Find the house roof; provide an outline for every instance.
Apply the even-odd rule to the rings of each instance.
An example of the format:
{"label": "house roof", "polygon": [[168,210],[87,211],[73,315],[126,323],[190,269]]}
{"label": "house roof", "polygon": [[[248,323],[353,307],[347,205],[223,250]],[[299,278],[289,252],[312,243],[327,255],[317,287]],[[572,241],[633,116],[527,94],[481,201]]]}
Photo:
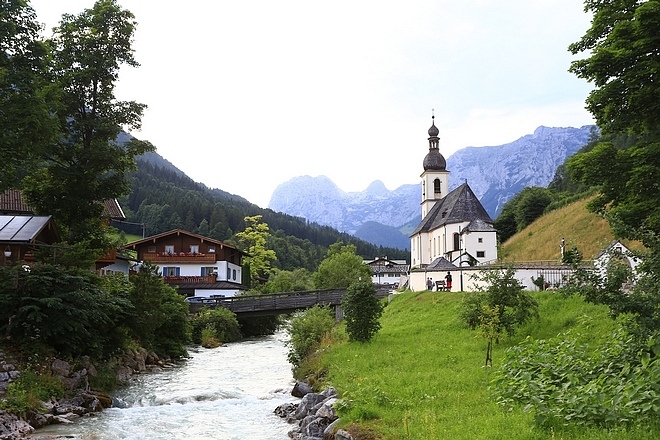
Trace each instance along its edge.
{"label": "house roof", "polygon": [[103,216],[108,217],[115,220],[125,220],[126,217],[117,199],[107,199],[102,202],[104,207]]}
{"label": "house roof", "polygon": [[16,189],[8,189],[4,191],[4,193],[0,194],[0,213],[30,214],[34,213],[31,207],[24,202],[21,191]]}
{"label": "house roof", "polygon": [[[0,196],[0,213],[5,214],[33,214],[34,210],[25,201],[20,190],[16,189],[7,189]],[[116,199],[103,200],[102,204],[104,208],[102,216],[118,220],[125,220],[126,217],[121,207]]]}
{"label": "house roof", "polygon": [[630,249],[618,240],[614,240],[604,249],[599,252],[594,258],[594,259],[598,259],[606,255],[608,255],[612,253],[616,247],[620,247],[621,249],[622,254],[630,253]]}
{"label": "house roof", "polygon": [[53,235],[53,242],[59,241],[59,235],[56,230],[51,216],[15,215],[0,215],[0,242],[9,244],[13,243],[17,244],[24,243],[34,243],[43,231],[47,231]]}
{"label": "house roof", "polygon": [[426,266],[426,270],[453,270],[458,268],[444,257],[439,257],[432,261],[432,263]]}
{"label": "house roof", "polygon": [[406,264],[400,265],[369,265],[373,273],[395,273],[404,274],[408,272],[410,266]]}
{"label": "house roof", "polygon": [[467,183],[463,183],[437,202],[435,204],[412,233],[411,237],[422,232],[428,232],[445,225],[465,222],[469,222],[473,223],[473,231],[491,225],[488,231],[495,231],[492,227],[493,221]]}
{"label": "house roof", "polygon": [[203,242],[207,242],[232,249],[233,249],[245,255],[247,254],[234,246],[228,244],[214,239],[197,234],[181,229],[175,229],[170,231],[155,235],[123,245],[121,248],[126,249],[135,249],[137,246],[154,242],[158,239],[174,235],[186,235],[198,239]]}

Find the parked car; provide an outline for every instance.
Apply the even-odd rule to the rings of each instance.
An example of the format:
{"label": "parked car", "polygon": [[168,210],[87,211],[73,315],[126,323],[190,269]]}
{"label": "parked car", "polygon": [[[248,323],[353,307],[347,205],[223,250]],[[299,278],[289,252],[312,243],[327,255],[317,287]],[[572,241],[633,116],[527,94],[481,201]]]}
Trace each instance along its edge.
{"label": "parked car", "polygon": [[215,300],[210,298],[204,297],[187,297],[186,296],[185,301],[189,303],[201,304],[206,303],[215,303]]}

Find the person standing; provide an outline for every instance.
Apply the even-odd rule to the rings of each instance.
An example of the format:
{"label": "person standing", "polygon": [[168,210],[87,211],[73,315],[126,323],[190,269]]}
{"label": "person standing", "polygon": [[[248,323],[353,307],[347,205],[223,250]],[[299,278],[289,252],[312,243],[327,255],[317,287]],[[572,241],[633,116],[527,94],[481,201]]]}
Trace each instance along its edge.
{"label": "person standing", "polygon": [[447,274],[445,277],[446,284],[445,282],[446,289],[447,291],[451,291],[452,285],[452,276],[450,272],[447,272]]}
{"label": "person standing", "polygon": [[432,291],[433,287],[433,280],[431,278],[427,278],[427,290]]}

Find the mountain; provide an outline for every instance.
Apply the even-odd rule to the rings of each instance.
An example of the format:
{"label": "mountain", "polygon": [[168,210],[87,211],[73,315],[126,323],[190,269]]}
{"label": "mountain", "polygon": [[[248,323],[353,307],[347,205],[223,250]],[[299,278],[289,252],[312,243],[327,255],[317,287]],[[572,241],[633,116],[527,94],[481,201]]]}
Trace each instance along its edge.
{"label": "mountain", "polygon": [[513,142],[499,146],[479,147],[469,147],[459,150],[447,159],[447,169],[450,173],[450,189],[456,187],[466,180],[493,219],[499,215],[504,204],[524,188],[533,186],[546,187],[552,180],[558,166],[564,163],[567,158],[575,153],[589,141],[592,130],[597,129],[593,124],[577,128],[561,128],[539,127],[531,134],[524,136]]}
{"label": "mountain", "polygon": [[[375,244],[384,246],[409,248],[408,233],[421,221],[420,202],[421,184],[406,184],[390,192],[378,179],[362,192],[343,192],[326,176],[299,176],[279,185],[274,191],[268,206],[272,210],[304,218],[312,222],[329,226]],[[546,187],[553,178],[557,167],[589,141],[594,125],[577,128],[538,127],[533,134],[528,134],[513,142],[499,146],[467,147],[456,152],[446,160],[451,190],[466,181],[480,200],[491,217],[495,219],[505,203],[525,187],[534,186]],[[419,148],[420,168],[427,150]]]}
{"label": "mountain", "polygon": [[299,176],[279,185],[273,193],[269,205],[272,210],[306,218],[307,220],[332,227],[343,232],[354,234],[363,225],[368,222],[376,222],[382,225],[398,228],[419,214],[420,189],[418,184],[403,185],[392,191],[388,190],[381,181],[374,181],[363,192],[345,192],[340,189],[326,176]]}

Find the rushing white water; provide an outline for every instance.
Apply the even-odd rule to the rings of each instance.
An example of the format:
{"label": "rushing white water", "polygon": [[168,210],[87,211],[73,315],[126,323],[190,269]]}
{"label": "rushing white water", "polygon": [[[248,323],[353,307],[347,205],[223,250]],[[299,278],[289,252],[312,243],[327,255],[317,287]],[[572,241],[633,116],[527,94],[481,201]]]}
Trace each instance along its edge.
{"label": "rushing white water", "polygon": [[279,404],[296,401],[290,394],[293,383],[291,367],[286,358],[285,334],[279,333],[274,336],[248,340],[213,349],[196,349],[190,352],[192,357],[174,369],[137,376],[136,382],[112,395],[126,403],[127,408],[111,408],[90,417],[84,417],[72,425],[55,425],[38,430],[36,435],[70,436],[81,439],[100,440],[128,439],[132,440],[191,439],[246,440],[282,440],[288,438],[287,432],[293,427],[272,412]]}

